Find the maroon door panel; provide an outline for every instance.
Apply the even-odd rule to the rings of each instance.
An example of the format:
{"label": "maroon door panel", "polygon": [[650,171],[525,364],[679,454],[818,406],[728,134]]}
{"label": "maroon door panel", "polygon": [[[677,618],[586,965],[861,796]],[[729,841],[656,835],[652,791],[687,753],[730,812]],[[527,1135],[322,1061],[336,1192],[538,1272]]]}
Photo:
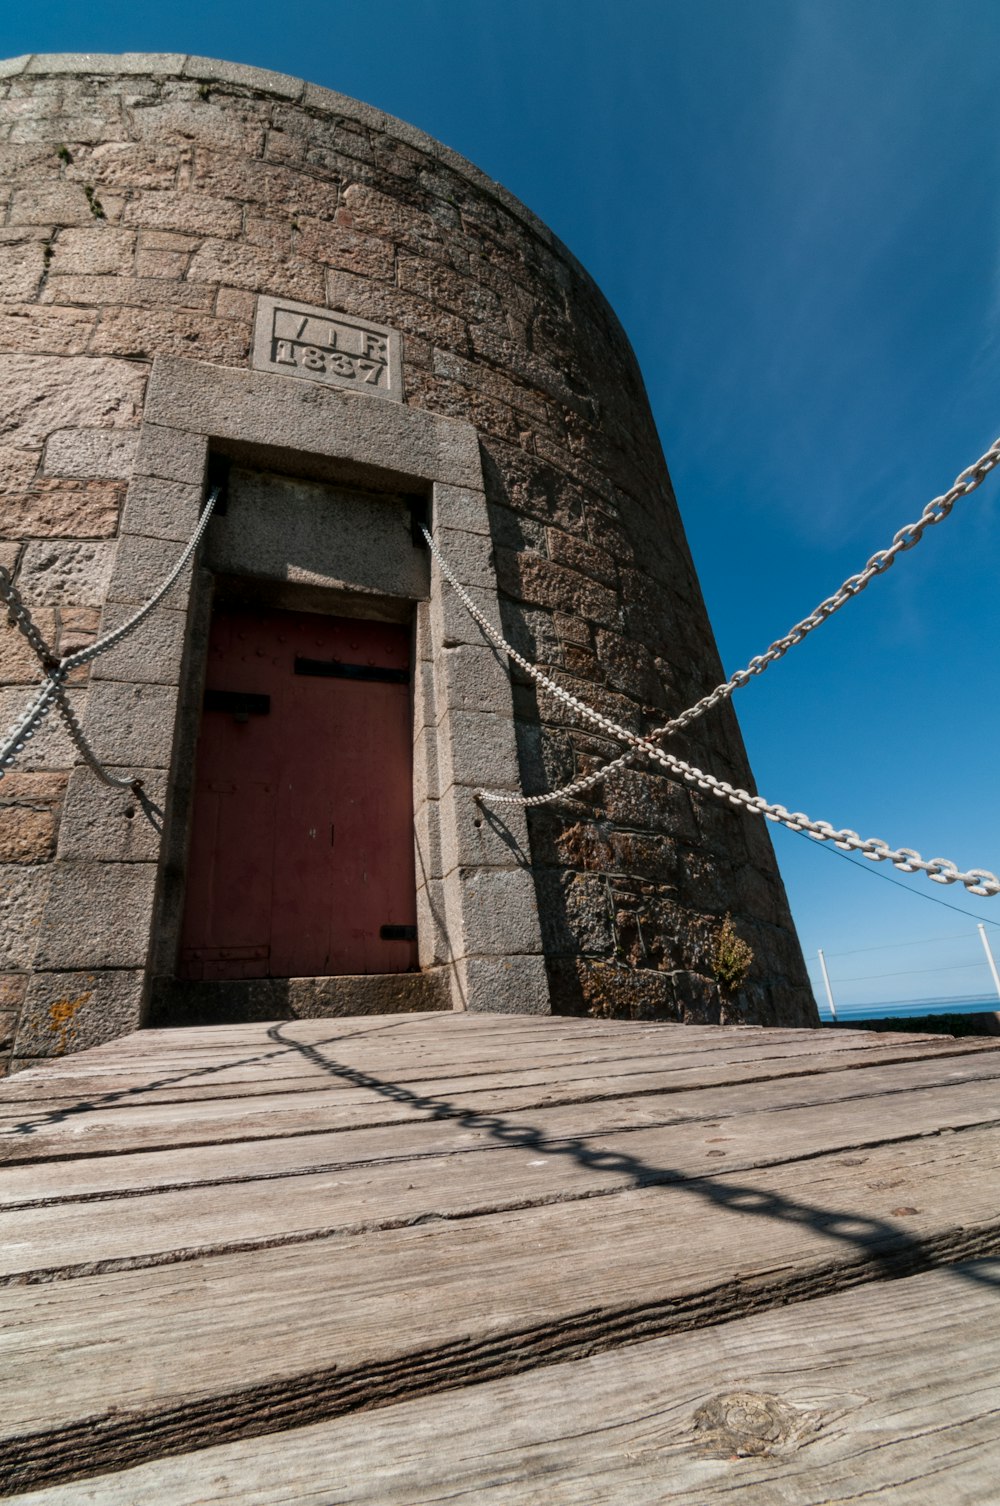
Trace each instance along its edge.
{"label": "maroon door panel", "polygon": [[406,971],[416,966],[409,654],[409,631],[394,624],[285,612],[218,611],[212,621],[204,710],[197,757],[195,801],[179,971],[186,978],[283,977]]}

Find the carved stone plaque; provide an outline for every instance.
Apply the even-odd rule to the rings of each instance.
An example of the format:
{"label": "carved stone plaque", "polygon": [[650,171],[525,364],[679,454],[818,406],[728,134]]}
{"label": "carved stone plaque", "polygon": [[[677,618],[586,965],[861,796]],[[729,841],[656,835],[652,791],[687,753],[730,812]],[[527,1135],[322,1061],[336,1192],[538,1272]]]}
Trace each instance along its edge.
{"label": "carved stone plaque", "polygon": [[350,315],[262,295],[257,303],[252,362],[254,368],[319,382],[364,394],[397,400],[402,400],[401,342],[399,332]]}

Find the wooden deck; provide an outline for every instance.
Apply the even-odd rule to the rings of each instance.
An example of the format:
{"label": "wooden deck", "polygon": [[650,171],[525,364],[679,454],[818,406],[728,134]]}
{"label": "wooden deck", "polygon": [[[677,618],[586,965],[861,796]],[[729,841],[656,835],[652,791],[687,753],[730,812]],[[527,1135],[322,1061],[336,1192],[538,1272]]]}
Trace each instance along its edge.
{"label": "wooden deck", "polygon": [[0,1084],[0,1209],[0,1495],[37,1506],[191,1506],[195,1503],[548,1506],[722,1506],[812,1506],[823,1501],[995,1506],[1000,1499],[1000,1195],[1000,1048],[990,1040],[838,1032],[699,1028],[562,1019],[426,1014],[143,1032]]}

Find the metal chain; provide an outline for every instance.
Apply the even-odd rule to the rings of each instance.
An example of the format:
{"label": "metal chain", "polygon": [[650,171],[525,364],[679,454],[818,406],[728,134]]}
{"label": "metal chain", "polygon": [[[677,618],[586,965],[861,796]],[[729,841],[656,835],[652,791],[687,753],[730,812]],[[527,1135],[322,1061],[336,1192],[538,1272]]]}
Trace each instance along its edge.
{"label": "metal chain", "polygon": [[[0,779],[4,776],[6,770],[18,754],[22,752],[49,711],[55,697],[56,685],[54,678],[49,678],[43,685],[34,700],[19,720],[12,726],[0,747]],[[4,582],[0,577],[0,593]]]}
{"label": "metal chain", "polygon": [[875,553],[860,572],[849,577],[834,594],[824,600],[784,636],[772,643],[764,653],[751,659],[746,666],[691,707],[650,735],[657,737],[679,730],[769,667],[866,588],[875,577],[888,571],[899,555],[917,545],[927,529],[947,518],[958,500],[976,490],[1000,461],[1000,437],[981,458],[961,473],[947,492],[927,503],[918,521],[904,526],[896,533],[890,546]]}
{"label": "metal chain", "polygon": [[[660,739],[685,727],[775,663],[868,586],[875,577],[885,573],[899,555],[919,543],[926,529],[946,519],[958,500],[974,491],[1000,462],[1000,441],[999,437],[978,461],[961,472],[948,492],[928,502],[917,522],[906,525],[897,532],[890,547],[876,552],[869,560],[862,571],[849,577],[832,596],[825,599],[806,617],[723,684],[719,685],[695,704],[649,734],[652,739]],[[599,783],[609,775],[634,763],[639,754],[632,749],[590,774],[557,789],[532,797],[505,798],[506,802],[537,806],[577,795]]]}
{"label": "metal chain", "polygon": [[86,763],[104,783],[114,788],[135,789],[143,782],[135,777],[113,775],[103,766],[88,741],[66,694],[64,681],[72,670],[91,661],[128,637],[159,603],[175,583],[197,548],[212,514],[220,489],[215,486],[208,497],[194,533],[169,574],[152,597],[124,623],[89,646],[61,659],[57,659],[35,625],[8,570],[0,566],[0,599],[6,604],[10,621],[23,633],[46,671],[46,679],[30,706],[10,730],[0,748],[0,780],[17,756],[22,752],[54,705],[58,707],[72,739]]}
{"label": "metal chain", "polygon": [[[938,857],[926,861],[916,851],[907,848],[893,849],[880,838],[864,839],[850,829],[836,829],[827,822],[813,820],[801,812],[790,813],[786,808],[720,780],[670,754],[649,739],[627,729],[582,702],[551,679],[511,646],[476,606],[451,569],[427,528],[422,525],[421,530],[442,572],[465,607],[493,643],[553,695],[612,736],[629,744],[636,754],[643,754],[686,783],[719,799],[824,842],[830,840],[844,851],[858,851],[875,862],[886,860],[904,872],[922,871],[935,882],[946,884],[961,882],[970,893],[982,896],[1000,895],[1000,878],[986,869],[973,869],[962,873],[952,861]],[[479,789],[477,798],[494,804],[533,805],[544,803],[552,797],[527,797]],[[608,765],[600,773],[607,774]]]}
{"label": "metal chain", "polygon": [[173,568],[156,592],[136,613],[123,624],[88,647],[72,654],[60,662],[68,671],[88,662],[119,643],[133,632],[165,596],[177,580],[196,550],[211,517],[220,492],[220,487],[216,486],[211,490],[194,532]]}
{"label": "metal chain", "polygon": [[111,773],[100,761],[85,735],[63,687],[58,686],[55,693],[56,704],[62,716],[72,739],[85,762],[102,782],[112,788],[138,790],[143,784],[143,780],[135,776],[118,776]]}

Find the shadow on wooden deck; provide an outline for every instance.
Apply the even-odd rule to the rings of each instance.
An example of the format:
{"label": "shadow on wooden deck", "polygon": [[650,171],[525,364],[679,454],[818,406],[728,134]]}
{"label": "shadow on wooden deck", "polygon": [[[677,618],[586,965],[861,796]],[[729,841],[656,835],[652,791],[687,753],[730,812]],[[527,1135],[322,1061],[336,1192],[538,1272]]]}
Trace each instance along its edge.
{"label": "shadow on wooden deck", "polygon": [[[993,1178],[1000,1127],[1000,1050],[985,1041],[424,1014],[143,1034],[17,1077],[0,1088],[4,1160],[0,1196],[9,1241],[0,1276],[3,1322],[23,1340],[7,1376],[0,1472],[8,1487],[63,1500],[59,1482],[92,1477],[85,1500],[118,1501],[113,1481],[168,1468],[168,1456],[282,1446],[318,1428],[349,1428],[349,1414],[365,1409],[472,1408],[490,1387],[537,1389],[548,1375],[567,1393],[596,1364],[640,1368],[653,1346],[728,1332],[801,1320],[835,1300],[885,1310],[884,1295],[925,1283],[956,1312],[996,1312],[1000,1223]],[[778,1423],[802,1406],[777,1397],[759,1406],[763,1426],[813,1449],[815,1431]],[[683,1443],[690,1463],[729,1414],[703,1399]],[[523,1459],[521,1501],[548,1500]],[[365,1493],[335,1498],[374,1502],[397,1497]]]}

